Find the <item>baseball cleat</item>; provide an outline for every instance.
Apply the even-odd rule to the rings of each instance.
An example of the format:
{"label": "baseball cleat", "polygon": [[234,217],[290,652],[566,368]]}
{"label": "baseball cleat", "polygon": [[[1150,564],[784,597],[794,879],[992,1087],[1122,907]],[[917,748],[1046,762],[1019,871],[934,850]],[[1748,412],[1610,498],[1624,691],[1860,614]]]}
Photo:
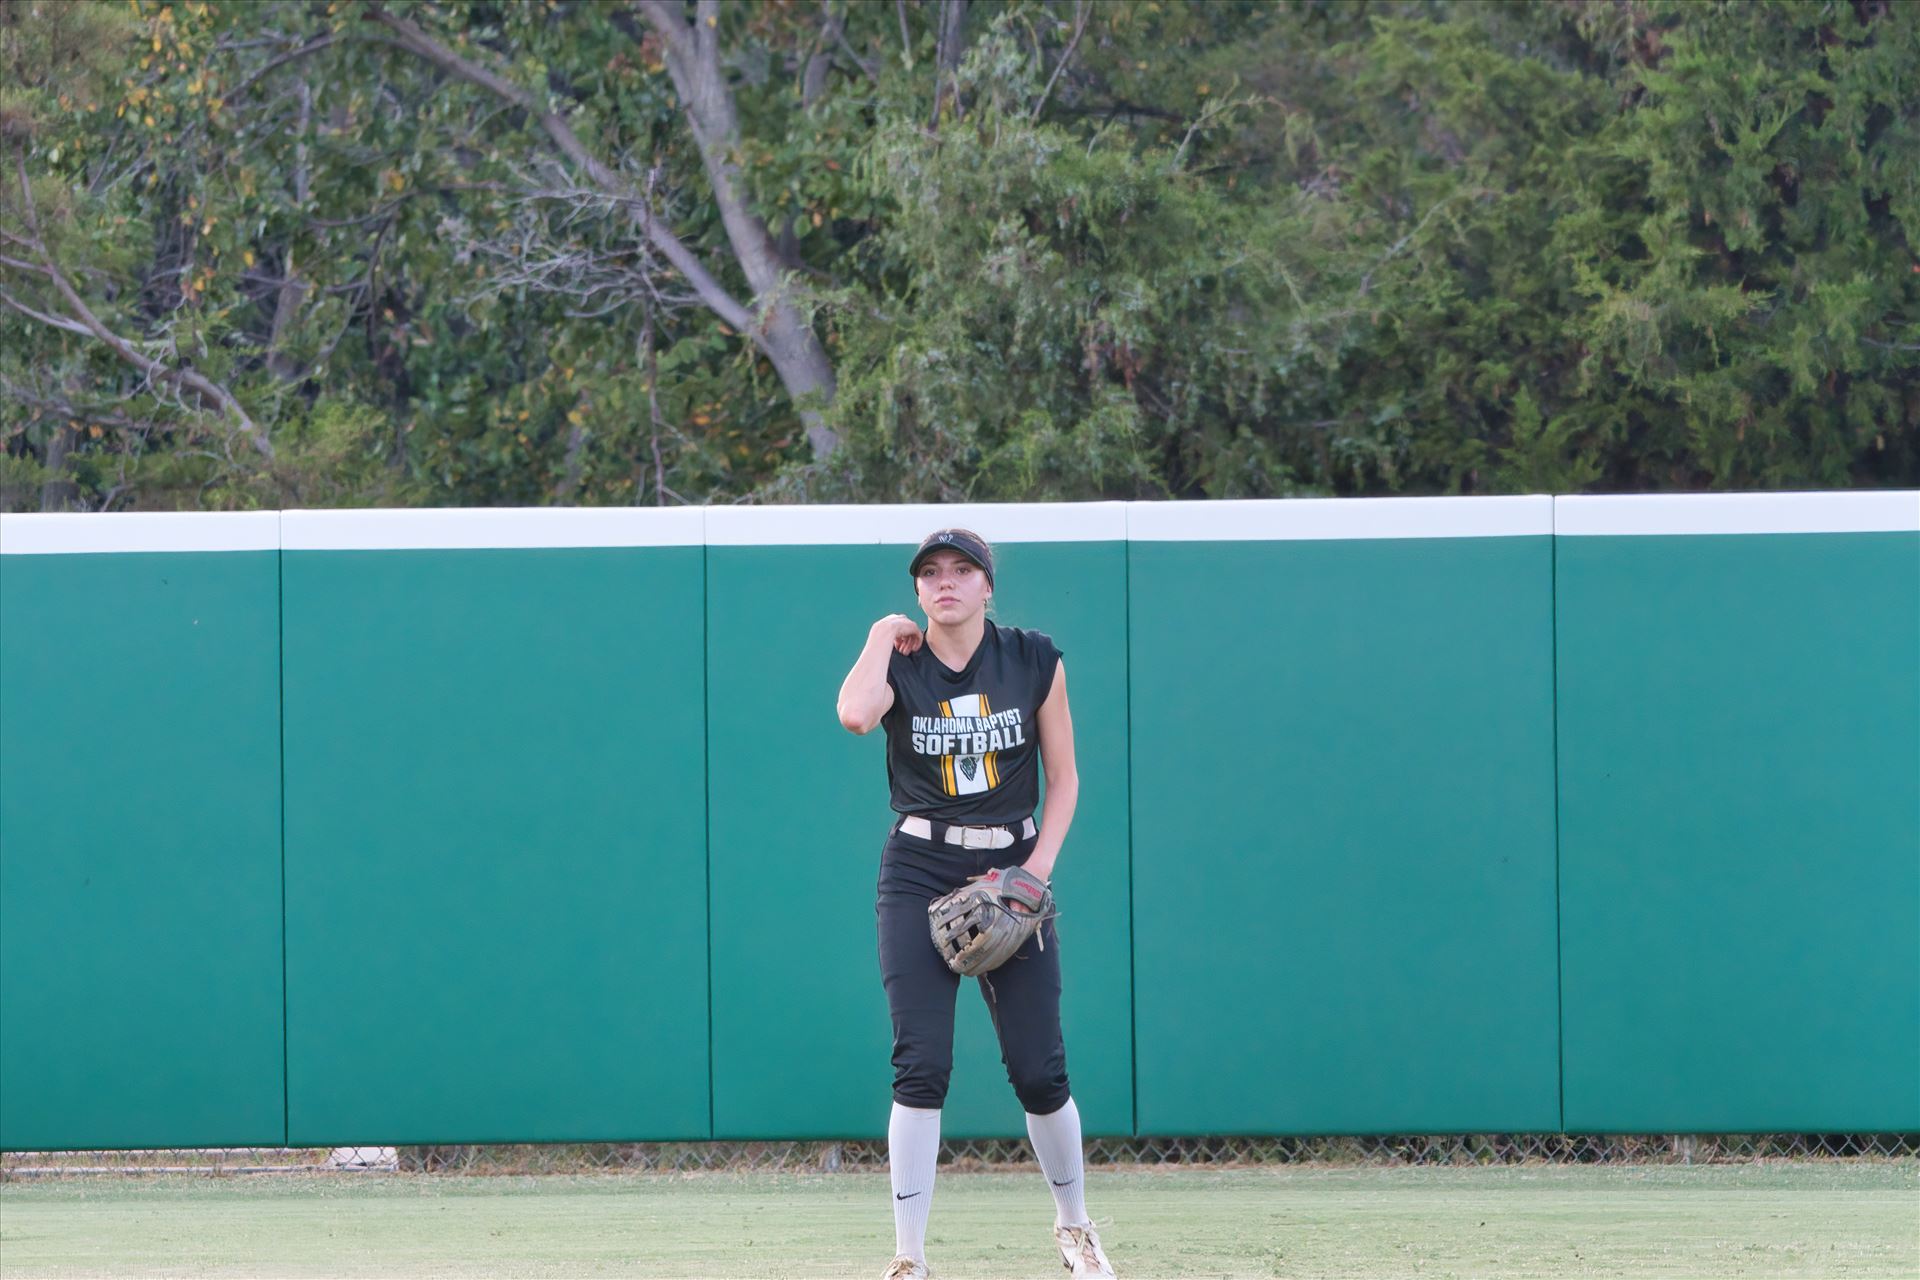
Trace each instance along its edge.
{"label": "baseball cleat", "polygon": [[1056,1243],[1060,1249],[1064,1265],[1073,1277],[1114,1277],[1115,1273],[1102,1249],[1094,1225],[1090,1222],[1076,1226],[1055,1226],[1054,1233]]}
{"label": "baseball cleat", "polygon": [[882,1280],[926,1280],[931,1274],[926,1265],[910,1256],[902,1254],[895,1256],[883,1274]]}

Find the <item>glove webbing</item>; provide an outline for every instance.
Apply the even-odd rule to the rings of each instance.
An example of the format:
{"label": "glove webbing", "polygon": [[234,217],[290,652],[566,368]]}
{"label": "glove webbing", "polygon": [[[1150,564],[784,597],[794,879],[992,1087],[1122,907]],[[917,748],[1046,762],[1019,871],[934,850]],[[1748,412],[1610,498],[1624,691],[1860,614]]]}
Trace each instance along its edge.
{"label": "glove webbing", "polygon": [[1061,912],[1055,906],[1045,914],[1037,915],[1025,912],[1017,912],[1007,906],[1001,900],[989,899],[986,903],[1021,922],[1036,922],[1034,935],[1040,950],[1044,951],[1044,924],[1059,917]]}

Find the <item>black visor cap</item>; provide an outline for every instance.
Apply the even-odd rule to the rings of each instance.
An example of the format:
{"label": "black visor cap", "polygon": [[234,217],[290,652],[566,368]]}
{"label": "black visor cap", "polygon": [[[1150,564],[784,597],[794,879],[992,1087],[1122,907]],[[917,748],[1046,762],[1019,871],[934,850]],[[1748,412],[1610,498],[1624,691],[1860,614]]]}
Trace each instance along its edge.
{"label": "black visor cap", "polygon": [[958,552],[974,562],[985,573],[990,586],[994,579],[991,553],[983,542],[965,530],[943,529],[930,534],[920,545],[910,564],[910,576],[916,578],[923,561],[936,550],[950,549]]}

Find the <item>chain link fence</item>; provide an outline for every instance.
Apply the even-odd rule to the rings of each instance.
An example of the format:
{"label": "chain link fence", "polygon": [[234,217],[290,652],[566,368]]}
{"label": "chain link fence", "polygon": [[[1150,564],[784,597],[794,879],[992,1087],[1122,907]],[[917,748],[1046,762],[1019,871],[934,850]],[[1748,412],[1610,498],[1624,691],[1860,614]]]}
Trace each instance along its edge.
{"label": "chain link fence", "polygon": [[[323,1148],[229,1148],[123,1151],[0,1152],[0,1178],[107,1173],[199,1173],[394,1172],[477,1176],[534,1174],[885,1171],[888,1162],[885,1141],[729,1142],[451,1145]],[[1368,1166],[1529,1164],[1730,1163],[1776,1160],[1920,1158],[1920,1133],[1599,1135],[1514,1134],[1270,1137],[1094,1138],[1086,1143],[1086,1162],[1090,1167],[1128,1169],[1174,1166],[1236,1167],[1307,1164]],[[1029,1143],[1019,1138],[943,1142],[940,1164],[961,1171],[1036,1168]]]}

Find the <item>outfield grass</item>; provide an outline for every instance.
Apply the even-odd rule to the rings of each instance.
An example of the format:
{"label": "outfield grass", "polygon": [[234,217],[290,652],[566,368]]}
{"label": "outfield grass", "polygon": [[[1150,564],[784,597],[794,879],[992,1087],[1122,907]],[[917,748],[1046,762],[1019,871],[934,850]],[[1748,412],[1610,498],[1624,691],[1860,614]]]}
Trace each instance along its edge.
{"label": "outfield grass", "polygon": [[[1920,1161],[1677,1167],[1334,1168],[1305,1166],[1236,1170],[1096,1170],[1089,1174],[1089,1202],[1119,1276],[1449,1277],[1920,1276]],[[346,1174],[281,1176],[112,1175],[44,1181],[18,1178],[0,1187],[0,1276],[404,1276],[879,1276],[894,1244],[888,1184],[882,1173],[479,1177]],[[936,1278],[1062,1277],[1050,1240],[1052,1200],[1038,1173],[944,1173],[936,1186],[927,1247]]]}

